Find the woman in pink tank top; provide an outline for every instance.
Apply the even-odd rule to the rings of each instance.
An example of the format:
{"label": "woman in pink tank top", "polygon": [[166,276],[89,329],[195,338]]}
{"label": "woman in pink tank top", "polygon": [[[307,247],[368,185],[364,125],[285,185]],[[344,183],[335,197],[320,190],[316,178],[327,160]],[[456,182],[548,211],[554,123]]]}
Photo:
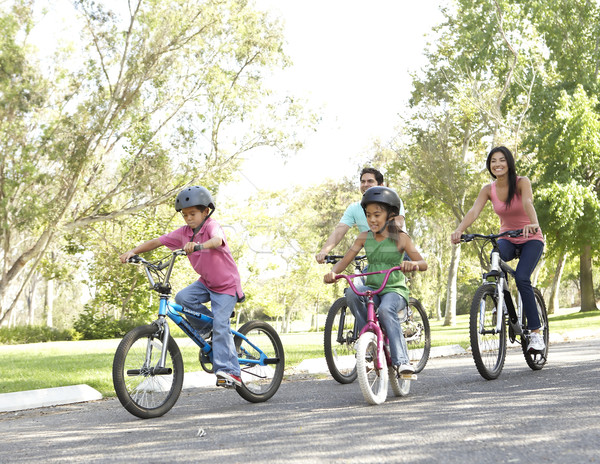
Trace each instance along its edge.
{"label": "woman in pink tank top", "polygon": [[500,219],[500,233],[509,230],[523,229],[523,236],[515,238],[498,239],[501,257],[505,262],[516,258],[516,253],[520,251],[519,263],[516,268],[515,280],[521,297],[529,328],[532,332],[529,346],[530,350],[543,350],[545,346],[540,331],[541,323],[539,318],[531,281],[531,275],[543,252],[544,240],[533,202],[531,183],[527,177],[517,177],[514,158],[508,148],[501,146],[492,149],[488,155],[486,165],[488,170],[495,181],[482,188],[475,202],[451,236],[452,244],[460,243],[460,236],[478,217],[489,200]]}

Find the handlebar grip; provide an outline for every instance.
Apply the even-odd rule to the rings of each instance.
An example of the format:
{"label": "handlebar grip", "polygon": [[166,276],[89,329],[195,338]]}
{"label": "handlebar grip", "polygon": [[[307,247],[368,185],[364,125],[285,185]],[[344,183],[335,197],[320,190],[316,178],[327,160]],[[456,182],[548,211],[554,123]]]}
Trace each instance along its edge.
{"label": "handlebar grip", "polygon": [[141,262],[141,258],[138,254],[134,255],[127,260],[128,263],[139,263]]}
{"label": "handlebar grip", "polygon": [[201,244],[197,244],[196,246],[195,244],[193,251],[194,249],[194,252],[202,250],[203,248]]}

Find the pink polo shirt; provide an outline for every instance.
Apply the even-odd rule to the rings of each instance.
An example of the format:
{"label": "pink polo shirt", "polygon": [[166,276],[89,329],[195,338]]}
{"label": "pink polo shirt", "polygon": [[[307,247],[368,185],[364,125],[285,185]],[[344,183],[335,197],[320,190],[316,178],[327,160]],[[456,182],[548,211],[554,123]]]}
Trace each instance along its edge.
{"label": "pink polo shirt", "polygon": [[[526,225],[530,224],[531,222],[524,209],[521,196],[515,194],[509,208],[507,208],[505,202],[499,200],[496,191],[496,182],[492,182],[490,195],[493,208],[496,213],[500,218],[501,224],[500,233],[511,230],[516,230],[521,229]],[[544,243],[544,239],[541,229],[539,227],[536,233],[526,238],[522,236],[514,238],[510,237],[502,237],[514,243],[519,244],[524,243],[530,240],[538,240]],[[518,175],[517,182],[522,178]]]}
{"label": "pink polo shirt", "polygon": [[[194,238],[194,242],[203,243],[216,236],[221,237],[223,241],[222,245],[216,249],[204,249],[188,255],[189,260],[193,268],[200,276],[199,280],[210,290],[217,293],[232,295],[239,298],[243,296],[240,278],[238,270],[227,243],[224,232],[218,222],[209,217],[201,229]],[[193,231],[190,227],[186,225],[172,232],[159,237],[162,244],[172,250],[182,249],[192,239]]]}

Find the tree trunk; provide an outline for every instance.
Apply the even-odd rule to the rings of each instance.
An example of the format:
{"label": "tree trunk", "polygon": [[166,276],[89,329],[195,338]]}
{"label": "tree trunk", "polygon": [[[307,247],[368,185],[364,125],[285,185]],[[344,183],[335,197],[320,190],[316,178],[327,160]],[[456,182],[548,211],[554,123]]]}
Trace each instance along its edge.
{"label": "tree trunk", "polygon": [[46,285],[45,306],[46,322],[46,326],[53,327],[53,312],[54,290],[54,279],[48,279]]}
{"label": "tree trunk", "polygon": [[456,322],[456,311],[457,289],[457,281],[458,267],[460,259],[461,247],[459,244],[452,247],[451,260],[448,273],[448,277],[447,294],[444,326],[454,326]]}
{"label": "tree trunk", "polygon": [[550,294],[548,300],[548,314],[554,314],[559,308],[559,292],[560,284],[566,261],[566,253],[560,255],[558,259],[557,265],[553,279],[550,289]]}
{"label": "tree trunk", "polygon": [[580,276],[581,298],[581,312],[584,312],[597,310],[594,293],[592,267],[592,260],[591,245],[586,245],[581,248],[580,263]]}

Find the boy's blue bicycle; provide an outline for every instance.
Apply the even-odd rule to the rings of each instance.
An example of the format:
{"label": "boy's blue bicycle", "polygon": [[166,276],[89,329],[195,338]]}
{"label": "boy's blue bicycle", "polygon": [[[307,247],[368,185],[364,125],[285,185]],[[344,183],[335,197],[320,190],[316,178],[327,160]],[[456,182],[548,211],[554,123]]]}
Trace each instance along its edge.
{"label": "boy's blue bicycle", "polygon": [[[114,357],[112,374],[115,391],[122,405],[132,414],[141,418],[150,418],[162,416],[174,406],[182,389],[184,373],[183,359],[178,345],[170,334],[167,316],[200,347],[199,357],[201,366],[206,372],[213,373],[211,341],[203,338],[190,322],[202,321],[212,325],[212,317],[193,312],[169,301],[171,290],[169,282],[174,263],[177,257],[187,255],[182,249],[172,253],[171,257],[152,263],[136,255],[130,258],[129,262],[143,265],[152,290],[159,292],[159,303],[158,318],[153,323],[135,328],[126,334],[120,343]],[[242,385],[235,388],[245,400],[252,402],[264,402],[273,396],[279,388],[284,374],[285,360],[283,345],[276,331],[264,321],[249,321],[237,331],[232,331],[242,373]]]}

